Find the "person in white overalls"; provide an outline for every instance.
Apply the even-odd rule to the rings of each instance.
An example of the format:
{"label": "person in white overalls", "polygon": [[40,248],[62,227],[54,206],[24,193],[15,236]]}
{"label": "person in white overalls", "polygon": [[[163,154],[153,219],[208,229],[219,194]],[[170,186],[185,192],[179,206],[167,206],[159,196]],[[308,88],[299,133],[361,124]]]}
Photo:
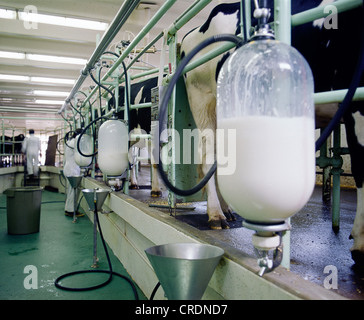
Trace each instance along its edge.
{"label": "person in white overalls", "polygon": [[41,152],[41,143],[39,138],[34,135],[34,130],[30,128],[29,133],[29,137],[25,138],[22,144],[22,153],[26,153],[27,165],[27,172],[29,176],[33,175],[37,177],[39,172],[39,166],[38,168],[39,160],[39,153],[41,157],[41,155],[40,150]]}
{"label": "person in white overalls", "polygon": [[[78,133],[76,130],[73,134],[70,140],[66,142],[65,146],[65,162],[63,170],[65,177],[76,176],[80,176],[81,172],[80,168],[75,161],[74,156],[75,141],[75,137],[76,137]],[[76,205],[74,199],[74,190],[71,186],[67,180],[66,192],[65,215],[74,217],[73,216]],[[84,216],[85,215],[76,211],[76,217]],[[75,199],[78,199],[79,191],[80,190],[76,189],[77,194]]]}

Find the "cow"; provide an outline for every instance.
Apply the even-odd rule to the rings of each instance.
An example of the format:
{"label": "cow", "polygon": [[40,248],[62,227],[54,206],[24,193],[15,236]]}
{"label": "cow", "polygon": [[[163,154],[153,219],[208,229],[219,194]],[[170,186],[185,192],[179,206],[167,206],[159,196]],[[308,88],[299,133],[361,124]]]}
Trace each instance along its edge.
{"label": "cow", "polygon": [[[129,113],[130,118],[129,121],[129,130],[133,133],[151,133],[151,108],[147,108],[131,109]],[[151,102],[151,89],[157,87],[158,82],[158,78],[154,77],[131,85],[130,100],[131,105]],[[157,165],[153,164],[152,167],[152,184],[151,197],[160,197],[162,194],[159,184]],[[135,164],[131,169],[131,180],[130,189],[139,189],[136,174]],[[119,106],[123,106],[125,99],[125,88],[121,85],[119,88]],[[135,157],[139,150],[140,142],[136,145],[131,145],[131,151],[134,165],[135,163]],[[124,111],[121,111],[116,114],[119,119],[124,119]]]}
{"label": "cow", "polygon": [[[357,26],[363,21],[361,8],[338,14],[337,21],[340,27],[330,29],[325,27],[325,20],[321,19],[292,29],[292,45],[303,54],[310,65],[314,75],[316,92],[348,88],[355,69],[355,64],[358,59],[360,42],[359,44],[361,28]],[[357,211],[351,236],[354,240],[354,244],[351,250],[353,260],[357,263],[363,263],[364,259],[364,194],[363,190],[364,174],[364,101],[352,103],[349,110],[343,118],[346,128],[348,145],[351,157],[351,166],[357,189]],[[219,71],[223,63],[228,57],[228,52],[191,71],[185,75],[185,81],[190,107],[197,126],[201,131],[205,129],[215,132],[216,126],[216,82]],[[213,9],[205,23],[201,26],[189,32],[183,39],[181,45],[181,58],[189,53],[197,44],[214,35],[223,33],[240,34],[240,2],[221,4]],[[209,218],[209,224],[212,229],[230,228],[223,212],[229,213],[229,208],[216,189],[215,179],[210,179],[207,185],[207,211]],[[292,1],[292,14],[322,5],[327,5],[334,1],[323,0]],[[211,166],[203,162],[202,170],[205,175]],[[200,56],[211,50],[212,45],[200,52]],[[268,1],[268,7],[273,9],[273,1]],[[202,154],[202,159],[206,159],[206,154]],[[256,21],[252,18],[252,26]]]}
{"label": "cow", "polygon": [[[4,151],[6,154],[10,154],[13,153],[13,144],[14,146],[14,153],[18,154],[22,152],[21,151],[22,141],[23,141],[25,137],[23,134],[18,134],[20,135],[15,136],[12,138],[8,136],[4,136],[4,145],[5,143]],[[0,152],[3,152],[3,137],[0,137]]]}

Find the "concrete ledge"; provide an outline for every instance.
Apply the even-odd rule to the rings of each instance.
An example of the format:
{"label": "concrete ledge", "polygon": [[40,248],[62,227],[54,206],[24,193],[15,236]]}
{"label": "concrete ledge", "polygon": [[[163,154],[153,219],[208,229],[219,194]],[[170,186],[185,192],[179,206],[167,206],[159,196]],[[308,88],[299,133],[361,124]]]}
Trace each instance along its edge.
{"label": "concrete ledge", "polygon": [[[158,281],[144,251],[151,246],[170,243],[187,242],[206,243],[218,246],[224,249],[225,253],[214,274],[202,299],[222,299],[235,300],[258,299],[331,299],[346,299],[339,295],[318,285],[305,280],[281,267],[263,277],[258,277],[258,267],[255,258],[246,255],[240,251],[166,214],[152,208],[122,193],[112,193],[107,197],[103,209],[109,214],[101,214],[100,219],[105,239],[120,260],[147,297],[149,297]],[[83,182],[84,188],[106,188],[103,184],[87,177]],[[161,287],[154,299],[165,299]],[[85,201],[81,203],[87,213],[91,214]]]}

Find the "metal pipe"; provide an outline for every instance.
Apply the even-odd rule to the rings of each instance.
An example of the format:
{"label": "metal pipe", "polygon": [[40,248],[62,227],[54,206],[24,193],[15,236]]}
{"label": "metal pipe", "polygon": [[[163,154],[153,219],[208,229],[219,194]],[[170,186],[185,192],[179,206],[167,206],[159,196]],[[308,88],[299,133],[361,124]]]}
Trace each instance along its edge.
{"label": "metal pipe", "polygon": [[[315,93],[314,98],[315,104],[319,104],[334,103],[342,102],[348,91],[347,89],[343,89],[341,90],[337,90],[325,92]],[[359,87],[361,88],[357,88],[356,92],[353,98],[353,102],[354,101],[364,100],[364,87]]]}
{"label": "metal pipe", "polygon": [[[153,46],[157,41],[163,37],[164,33],[162,32],[154,38],[148,45],[144,47],[141,51],[130,63],[127,67],[126,69],[129,70],[132,66],[134,63],[138,62],[139,58]],[[150,70],[150,68],[146,69],[149,70]]]}
{"label": "metal pipe", "polygon": [[[275,26],[276,36],[277,40],[281,41],[291,46],[291,0],[275,0],[274,6],[275,14]],[[289,270],[290,270],[290,259],[291,231],[287,230],[282,233],[281,240],[283,244],[284,249],[281,258],[280,256],[282,266]],[[289,218],[288,223],[292,220]]]}
{"label": "metal pipe", "polygon": [[118,68],[121,63],[129,54],[136,46],[150,31],[156,24],[166,13],[172,6],[177,0],[167,0],[147,24],[138,34],[118,59],[117,59],[113,65],[104,76],[102,80],[103,81],[110,77],[113,72]]}
{"label": "metal pipe", "polygon": [[138,139],[151,139],[151,134],[144,134],[132,133],[134,134],[130,134],[130,140],[133,141],[134,141]]}
{"label": "metal pipe", "polygon": [[[292,27],[293,27],[307,23],[327,16],[327,13],[324,13],[324,10],[325,6],[320,6],[315,8],[293,15],[291,19]],[[339,0],[330,4],[336,7],[338,11],[338,13],[346,11],[353,9],[362,5],[362,0]]]}
{"label": "metal pipe", "polygon": [[198,13],[204,8],[212,1],[210,0],[196,0],[168,29],[168,36],[172,36],[176,34],[178,30],[182,27]]}
{"label": "metal pipe", "polygon": [[106,49],[129,17],[133,11],[137,6],[141,0],[125,0],[123,4],[120,8],[117,14],[102,38],[99,44],[91,56],[85,67],[81,72],[81,74],[68,97],[62,107],[58,112],[61,113],[66,107],[69,102],[82,85],[87,76],[89,68],[92,67]]}
{"label": "metal pipe", "polygon": [[[214,58],[227,51],[234,48],[235,44],[229,42],[221,45],[198,58],[193,60],[192,62],[187,65],[183,71],[183,75],[184,74],[192,70]],[[174,76],[173,75],[173,74],[169,76],[170,77]]]}
{"label": "metal pipe", "polygon": [[275,22],[274,20],[276,38],[280,41],[286,43],[290,45],[291,43],[291,0],[275,0],[274,11]]}
{"label": "metal pipe", "polygon": [[[101,81],[106,81],[107,78],[111,76],[111,75],[119,66],[122,62],[136,46],[152,28],[164,15],[177,0],[167,0],[164,4],[152,18],[147,24],[139,33],[129,45],[119,58],[115,61],[113,65],[104,76]],[[88,97],[84,101],[84,103],[88,102],[92,96],[96,93],[98,86],[96,86],[91,92]]]}

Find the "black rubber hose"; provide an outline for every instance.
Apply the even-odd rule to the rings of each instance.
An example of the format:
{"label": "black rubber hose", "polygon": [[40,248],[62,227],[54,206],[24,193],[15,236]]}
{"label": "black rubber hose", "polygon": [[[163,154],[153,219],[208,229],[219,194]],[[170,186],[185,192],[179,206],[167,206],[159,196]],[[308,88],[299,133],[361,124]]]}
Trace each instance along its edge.
{"label": "black rubber hose", "polygon": [[87,157],[92,157],[96,155],[97,155],[98,152],[97,151],[92,154],[88,155],[85,155],[80,149],[80,141],[82,136],[84,135],[88,128],[98,121],[102,119],[110,120],[108,119],[110,118],[103,116],[101,116],[92,121],[84,128],[80,134],[78,139],[77,142],[77,150],[82,156]]}
{"label": "black rubber hose", "polygon": [[71,149],[75,149],[71,147],[67,144],[67,142],[69,139],[69,135],[72,134],[72,135],[76,132],[74,131],[70,130],[72,131],[67,132],[64,137],[63,139],[64,139],[66,146],[70,148]]}
{"label": "black rubber hose", "polygon": [[363,0],[362,14],[363,12],[362,25],[362,30],[361,34],[359,56],[357,64],[350,86],[346,95],[339,109],[328,125],[323,132],[320,137],[316,142],[316,152],[320,149],[322,145],[327,139],[335,128],[340,122],[341,118],[343,117],[345,113],[349,111],[350,104],[358,87],[360,83],[361,77],[364,70],[364,2]]}
{"label": "black rubber hose", "polygon": [[100,87],[104,89],[111,95],[114,102],[115,102],[115,98],[114,94],[110,89],[103,85],[98,81],[97,81],[93,75],[91,70],[89,70],[89,73],[93,81]]}
{"label": "black rubber hose", "polygon": [[[107,259],[109,268],[109,270],[84,270],[72,272],[63,275],[59,277],[55,280],[55,286],[60,289],[68,291],[78,291],[76,292],[84,291],[88,291],[98,289],[105,286],[111,282],[113,275],[119,276],[129,282],[134,294],[135,299],[139,301],[139,298],[136,287],[131,280],[127,277],[113,271],[111,261],[109,255],[103,235],[99,220],[98,215],[96,208],[96,204],[95,202],[96,218],[96,222],[98,226],[102,242]],[[105,281],[101,283],[94,286],[87,287],[81,288],[76,288],[66,287],[59,284],[60,281],[68,277],[80,274],[84,274],[86,273],[104,273],[109,274],[109,278]]]}
{"label": "black rubber hose", "polygon": [[[130,123],[130,109],[129,90],[129,82],[127,74],[127,69],[125,64],[123,60],[121,63],[123,67],[124,71],[125,81],[125,93],[126,97],[125,104],[126,110],[127,108],[128,123]],[[118,58],[121,56],[116,53],[111,51],[106,51],[102,53],[105,54],[110,54],[115,56]]]}
{"label": "black rubber hose", "polygon": [[161,284],[159,283],[161,282],[158,282],[154,289],[153,290],[153,291],[149,300],[154,300],[154,297]]}
{"label": "black rubber hose", "polygon": [[[185,67],[193,58],[196,54],[206,47],[214,43],[219,42],[231,42],[235,43],[239,47],[246,41],[234,35],[226,34],[222,34],[220,35],[216,35],[205,40],[198,45],[186,56],[181,61],[167,88],[160,105],[159,124],[159,137],[161,136],[163,119],[165,118],[167,110],[169,100],[171,96],[175,86],[178,80],[182,74]],[[181,196],[188,196],[196,193],[202,189],[207,183],[215,172],[217,167],[217,163],[215,162],[206,175],[197,185],[190,189],[186,190],[182,190],[177,188],[170,183],[166,174],[163,169],[163,164],[159,156],[158,166],[159,172],[163,181],[167,187],[169,189],[174,193]],[[157,154],[154,159],[158,159]],[[154,150],[154,152],[158,152],[158,150]]]}
{"label": "black rubber hose", "polygon": [[[88,155],[85,155],[80,149],[80,142],[81,138],[88,128],[96,122],[103,118],[107,120],[109,120],[110,119],[104,116],[101,116],[89,123],[82,131],[78,140],[77,141],[77,150],[80,154],[81,155],[85,157],[91,157],[96,156],[98,152],[97,151],[92,154]],[[130,104],[128,90],[128,85],[127,70],[124,62],[122,62],[123,70],[124,68],[125,78],[125,83],[126,97],[127,97],[126,101],[126,105],[128,117],[128,121],[130,121]],[[107,88],[103,86],[95,79],[90,70],[90,74],[93,79],[95,83],[102,87],[110,93],[111,93],[115,101],[115,99],[114,94]],[[107,51],[102,54],[112,54],[116,56],[117,57],[119,57],[119,55],[115,53],[110,51]]]}

